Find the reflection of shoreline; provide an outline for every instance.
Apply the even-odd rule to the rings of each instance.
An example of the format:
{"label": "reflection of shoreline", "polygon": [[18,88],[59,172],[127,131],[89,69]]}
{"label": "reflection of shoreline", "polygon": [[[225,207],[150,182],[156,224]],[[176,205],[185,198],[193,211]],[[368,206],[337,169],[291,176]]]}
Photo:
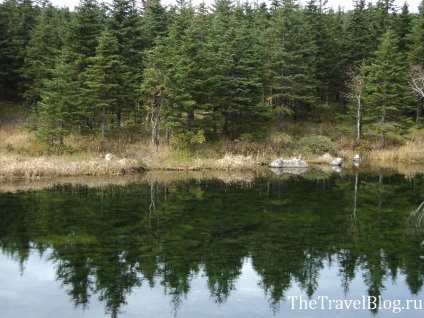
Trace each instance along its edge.
{"label": "reflection of shoreline", "polygon": [[[213,170],[209,169],[190,171],[174,171],[154,170],[145,172],[140,174],[116,176],[85,176],[30,179],[26,179],[6,180],[0,181],[0,193],[9,192],[13,193],[23,191],[32,191],[46,189],[60,184],[83,185],[90,187],[95,187],[111,185],[119,185],[123,186],[135,182],[141,182],[167,184],[170,182],[187,180],[191,179],[202,180],[218,179],[226,183],[248,183],[252,182],[259,177],[265,177],[271,179],[289,178],[293,175],[300,175],[307,179],[320,179],[327,178],[335,172],[330,165],[323,164],[315,164],[301,171],[293,171],[290,169],[284,169],[286,173],[276,174],[267,167],[260,167],[256,170],[237,171],[225,170]],[[379,168],[384,168],[390,174],[402,174],[408,179],[412,178],[415,174],[424,174],[424,165],[400,164],[395,164],[383,162],[378,165],[371,163],[357,167],[349,163],[344,164],[341,171],[343,175],[353,174],[358,171],[362,173],[371,173]]]}
{"label": "reflection of shoreline", "polygon": [[182,181],[191,179],[200,180],[218,179],[226,183],[248,183],[253,182],[256,177],[261,175],[254,171],[221,171],[205,170],[203,171],[149,171],[138,175],[110,176],[91,176],[71,177],[49,178],[44,178],[32,180],[22,180],[6,181],[0,182],[0,193],[5,192],[9,192],[14,193],[22,191],[32,191],[46,189],[61,184],[82,185],[93,188],[101,186],[114,185],[123,186],[135,182],[167,184],[176,181]]}

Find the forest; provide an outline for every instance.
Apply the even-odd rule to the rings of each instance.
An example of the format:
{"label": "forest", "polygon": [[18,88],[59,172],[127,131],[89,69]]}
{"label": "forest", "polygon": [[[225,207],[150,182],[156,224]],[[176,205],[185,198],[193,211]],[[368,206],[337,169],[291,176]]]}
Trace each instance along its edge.
{"label": "forest", "polygon": [[182,0],[171,6],[163,6],[159,0],[113,0],[109,4],[88,0],[82,0],[75,10],[55,7],[48,1],[6,0],[0,4],[0,101],[24,108],[29,115],[27,127],[36,134],[38,141],[50,147],[64,147],[69,135],[95,135],[103,144],[111,134],[124,129],[134,129],[143,125],[148,127],[148,140],[152,145],[191,146],[224,138],[230,141],[262,141],[271,131],[284,133],[289,125],[325,124],[329,129],[337,125],[337,133],[350,135],[354,140],[375,140],[382,149],[404,137],[412,129],[419,130],[422,119],[422,103],[424,96],[424,3],[418,8],[396,7],[393,0],[379,0],[374,4],[356,0],[352,10],[336,10],[326,6],[326,1],[311,0],[303,6],[294,0],[276,0],[269,4],[217,0],[211,5],[202,4],[197,6]]}

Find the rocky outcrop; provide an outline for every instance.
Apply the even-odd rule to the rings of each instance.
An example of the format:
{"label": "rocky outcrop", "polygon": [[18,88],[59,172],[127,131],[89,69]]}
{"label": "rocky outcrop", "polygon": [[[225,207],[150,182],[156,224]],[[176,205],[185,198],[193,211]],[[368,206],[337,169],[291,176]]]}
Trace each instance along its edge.
{"label": "rocky outcrop", "polygon": [[308,165],[304,160],[295,158],[294,159],[286,160],[282,158],[280,158],[271,162],[269,165],[270,168],[306,168],[309,166]]}

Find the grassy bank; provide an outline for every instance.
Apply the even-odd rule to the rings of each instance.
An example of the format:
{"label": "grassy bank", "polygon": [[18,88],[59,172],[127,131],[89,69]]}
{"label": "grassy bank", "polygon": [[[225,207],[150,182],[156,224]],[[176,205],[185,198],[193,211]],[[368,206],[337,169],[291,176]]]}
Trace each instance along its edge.
{"label": "grassy bank", "polygon": [[[221,140],[194,146],[177,148],[168,146],[151,147],[148,138],[140,135],[136,137],[128,131],[119,133],[110,138],[106,145],[102,145],[95,136],[68,136],[66,148],[50,149],[36,142],[34,134],[20,127],[0,129],[0,179],[27,178],[92,175],[120,175],[139,172],[143,169],[152,170],[199,170],[206,169],[239,171],[255,169],[259,166],[267,164],[278,157],[301,158],[312,164],[327,164],[336,156],[343,157],[349,164],[354,154],[360,153],[366,161],[381,163],[393,162],[414,163],[424,163],[424,134],[419,131],[412,134],[403,142],[390,147],[385,150],[379,150],[377,144],[367,143],[358,143],[344,136],[335,139],[322,135],[306,135],[300,138],[295,138],[289,133],[273,133],[267,139],[258,141],[254,140],[236,141],[232,142]],[[104,159],[105,153],[112,153],[117,157],[110,162]]]}
{"label": "grassy bank", "polygon": [[[351,165],[353,156],[358,153],[370,164],[407,163],[424,163],[424,130],[416,128],[403,137],[395,136],[388,136],[388,147],[384,150],[379,150],[380,140],[379,136],[368,135],[361,141],[356,141],[354,127],[338,126],[337,122],[328,120],[313,123],[309,122],[288,122],[284,132],[278,132],[271,129],[260,139],[256,139],[249,135],[243,135],[240,140],[230,141],[223,137],[211,136],[202,144],[151,147],[148,123],[132,127],[124,126],[120,130],[109,128],[105,144],[100,142],[98,134],[94,133],[81,134],[75,133],[67,136],[63,147],[49,147],[37,141],[35,132],[28,129],[25,125],[24,115],[20,112],[12,112],[4,117],[0,125],[0,179],[33,179],[45,177],[94,176],[121,175],[138,173],[143,170],[195,170],[252,171],[280,157],[289,158],[301,158],[312,164],[328,164],[334,157],[345,158],[346,166]],[[104,159],[105,153],[112,153],[117,157],[110,162]]]}

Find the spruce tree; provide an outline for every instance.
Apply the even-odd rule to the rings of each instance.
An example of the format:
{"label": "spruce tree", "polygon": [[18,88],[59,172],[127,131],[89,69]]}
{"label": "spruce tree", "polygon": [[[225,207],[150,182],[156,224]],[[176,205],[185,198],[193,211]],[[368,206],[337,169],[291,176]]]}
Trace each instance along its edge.
{"label": "spruce tree", "polygon": [[143,40],[142,25],[142,19],[140,11],[135,0],[114,0],[111,5],[111,16],[109,22],[109,29],[113,36],[115,36],[118,42],[118,53],[122,59],[123,66],[129,75],[122,83],[122,92],[121,96],[113,110],[116,115],[117,126],[120,127],[122,112],[134,110],[138,99],[137,90],[141,79],[141,75],[143,68],[143,59],[145,47],[145,41]]}
{"label": "spruce tree", "polygon": [[410,64],[424,65],[424,1],[422,1],[417,15],[413,22],[412,30],[409,36],[409,52],[408,59]]}
{"label": "spruce tree", "polygon": [[299,116],[316,103],[316,89],[314,51],[316,53],[316,46],[314,41],[304,35],[307,26],[299,6],[296,1],[288,0],[284,0],[281,5],[273,9],[270,28],[268,35],[269,42],[268,46],[269,56],[267,67],[268,81],[267,100],[278,115],[278,128],[280,131],[284,129],[286,115],[293,114]]}
{"label": "spruce tree", "polygon": [[255,38],[240,6],[234,8],[229,0],[217,0],[215,4],[215,10],[211,26],[211,41],[209,55],[209,62],[214,66],[209,80],[212,90],[214,105],[223,117],[223,131],[233,140],[242,133],[251,132],[251,120],[260,119],[264,109],[259,104],[261,100],[262,82],[260,71],[260,61],[254,52],[255,44]]}
{"label": "spruce tree", "polygon": [[389,133],[394,133],[399,134],[407,127],[410,108],[410,101],[407,92],[407,74],[404,54],[397,50],[398,43],[394,31],[390,30],[384,34],[381,44],[376,52],[373,60],[366,68],[366,81],[365,88],[366,94],[364,100],[366,106],[364,116],[369,128],[377,133],[381,136],[381,149],[384,149],[386,145],[386,138]]}
{"label": "spruce tree", "polygon": [[105,142],[105,132],[107,115],[110,110],[115,107],[121,98],[123,83],[127,75],[121,58],[119,54],[119,48],[117,39],[111,33],[107,28],[101,34],[98,41],[98,45],[96,48],[96,55],[88,60],[90,64],[87,68],[86,72],[83,74],[84,84],[87,87],[84,94],[87,107],[87,115],[91,118],[93,122],[101,122],[101,141]]}
{"label": "spruce tree", "polygon": [[27,104],[34,105],[40,100],[40,94],[43,88],[43,81],[50,78],[55,62],[55,57],[60,54],[61,46],[61,40],[58,36],[59,25],[54,24],[54,17],[59,14],[57,9],[50,5],[50,6],[44,8],[41,14],[37,19],[37,24],[32,32],[31,37],[27,46],[27,51],[25,59],[25,63],[22,70],[22,74],[25,79],[25,90],[24,94]]}
{"label": "spruce tree", "polygon": [[4,96],[10,99],[17,99],[23,93],[24,87],[24,80],[22,76],[22,69],[26,54],[26,48],[31,36],[31,33],[36,23],[36,18],[39,13],[39,8],[35,6],[32,0],[8,0],[0,5],[1,34],[0,39],[0,87]]}
{"label": "spruce tree", "polygon": [[163,46],[159,45],[148,51],[146,67],[143,72],[143,80],[140,89],[140,98],[151,122],[151,144],[153,148],[158,148],[160,141],[160,132],[162,119],[167,112],[168,98],[167,83],[164,71],[165,67],[163,61]]}
{"label": "spruce tree", "polygon": [[68,53],[64,49],[56,60],[55,66],[51,74],[51,78],[44,80],[43,87],[40,98],[42,99],[38,102],[36,112],[38,116],[37,131],[37,135],[39,139],[51,146],[57,145],[64,146],[64,137],[70,132],[78,109],[75,103],[80,92],[76,81],[77,71],[74,64],[67,61]]}

